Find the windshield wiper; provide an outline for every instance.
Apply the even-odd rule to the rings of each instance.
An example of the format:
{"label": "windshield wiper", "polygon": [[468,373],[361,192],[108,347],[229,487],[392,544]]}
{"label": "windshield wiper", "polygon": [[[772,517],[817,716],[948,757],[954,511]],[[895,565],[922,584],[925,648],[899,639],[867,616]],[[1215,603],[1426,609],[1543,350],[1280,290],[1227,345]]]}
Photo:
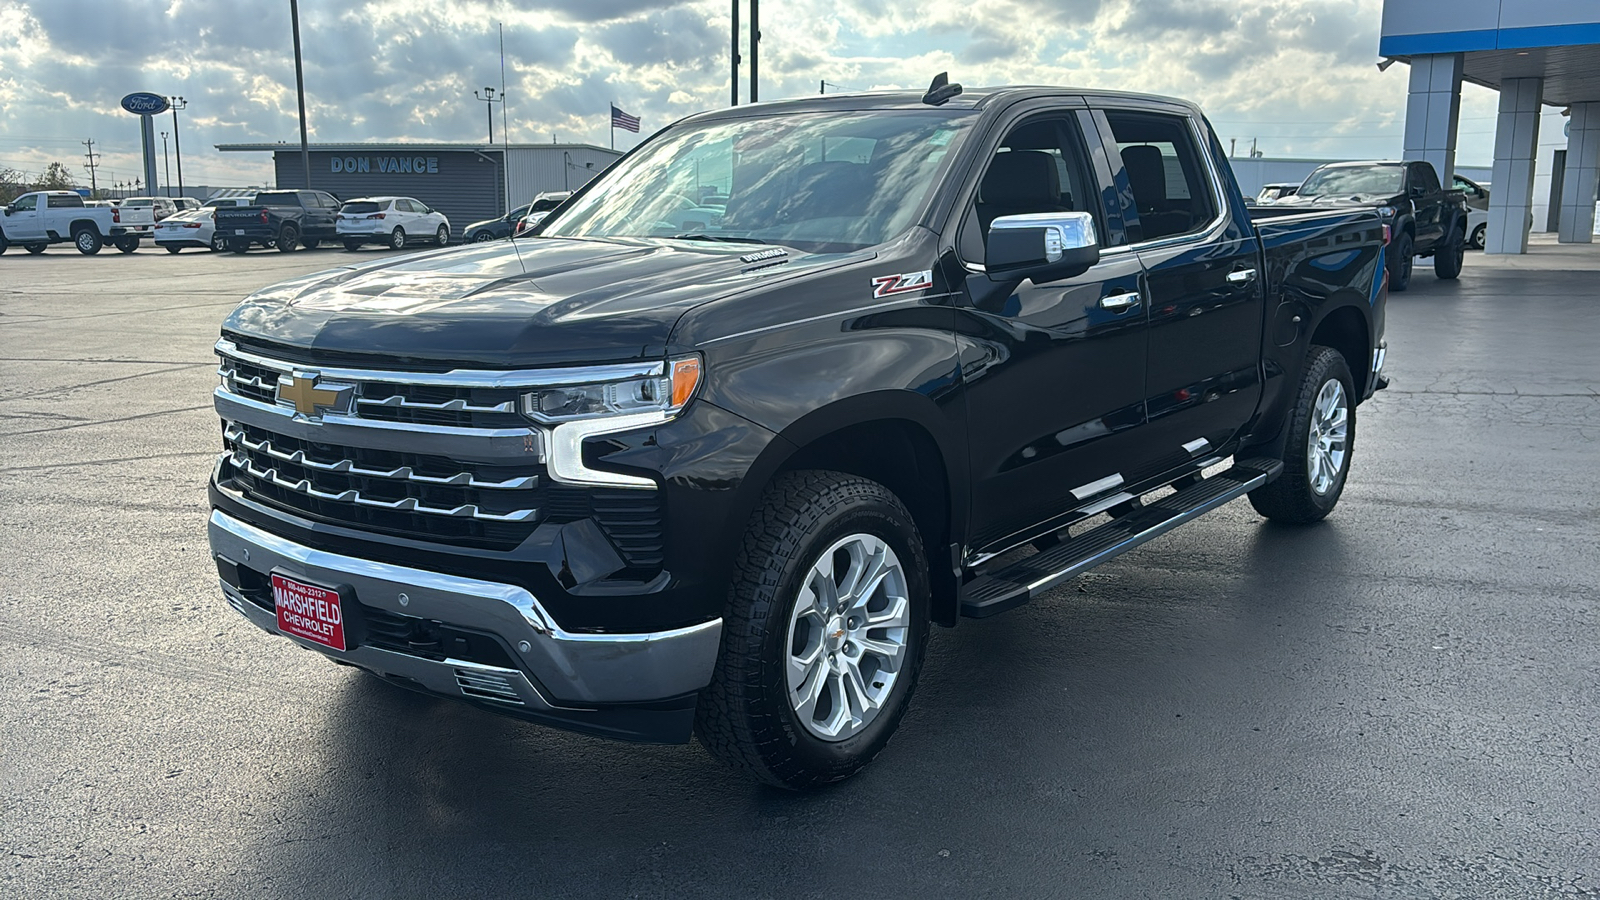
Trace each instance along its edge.
{"label": "windshield wiper", "polygon": [[751,237],[742,237],[723,235],[716,235],[701,233],[685,233],[672,235],[670,239],[721,242],[728,242],[762,244],[769,243],[763,240]]}

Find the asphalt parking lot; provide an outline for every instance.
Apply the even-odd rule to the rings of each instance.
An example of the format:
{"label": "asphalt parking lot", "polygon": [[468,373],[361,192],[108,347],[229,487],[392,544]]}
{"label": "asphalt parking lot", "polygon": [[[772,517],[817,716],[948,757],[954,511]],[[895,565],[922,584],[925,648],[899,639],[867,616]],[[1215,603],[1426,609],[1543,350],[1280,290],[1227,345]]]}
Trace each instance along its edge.
{"label": "asphalt parking lot", "polygon": [[210,404],[217,323],[253,287],[347,261],[343,251],[169,255],[147,247],[136,254],[10,253],[0,259],[0,852],[0,897],[639,897],[1600,898],[1600,321],[1599,273],[1540,255],[1502,265],[1474,253],[1460,282],[1439,282],[1421,265],[1412,290],[1389,301],[1391,389],[1361,408],[1352,481],[1333,517],[1308,530],[1269,526],[1240,501],[1009,614],[937,632],[914,706],[889,750],[862,776],[821,794],[795,795],[756,786],[719,767],[697,746],[632,746],[569,735],[406,693],[258,632],[221,600],[206,549],[204,483],[220,439]]}

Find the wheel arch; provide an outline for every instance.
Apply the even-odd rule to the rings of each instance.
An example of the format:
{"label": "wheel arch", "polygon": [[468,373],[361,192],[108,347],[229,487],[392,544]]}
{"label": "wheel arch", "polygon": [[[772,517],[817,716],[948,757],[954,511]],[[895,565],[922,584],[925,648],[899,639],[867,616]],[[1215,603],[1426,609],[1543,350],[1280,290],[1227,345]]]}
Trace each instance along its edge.
{"label": "wheel arch", "polygon": [[1344,305],[1331,310],[1319,320],[1310,338],[1310,344],[1332,347],[1344,357],[1352,375],[1356,399],[1365,396],[1366,383],[1371,374],[1371,361],[1368,357],[1371,347],[1367,317],[1354,305]]}
{"label": "wheel arch", "polygon": [[94,220],[90,218],[72,219],[69,224],[68,235],[74,235],[83,230],[93,230],[104,238],[98,223]]}

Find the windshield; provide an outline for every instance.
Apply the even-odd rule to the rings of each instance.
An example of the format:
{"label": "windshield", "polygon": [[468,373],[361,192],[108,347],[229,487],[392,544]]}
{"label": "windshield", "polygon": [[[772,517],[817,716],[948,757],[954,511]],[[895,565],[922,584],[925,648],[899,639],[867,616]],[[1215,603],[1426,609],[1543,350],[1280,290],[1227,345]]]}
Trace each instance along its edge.
{"label": "windshield", "polygon": [[1312,173],[1299,189],[1299,195],[1309,197],[1329,195],[1391,195],[1401,193],[1404,181],[1404,168],[1398,165],[1325,168]]}
{"label": "windshield", "polygon": [[637,153],[619,162],[541,233],[553,237],[653,237],[785,244],[818,251],[843,251],[885,242],[910,226],[936,183],[935,173],[972,120],[972,113],[956,110],[915,110],[862,113],[813,113],[738,119],[684,126],[660,136]]}

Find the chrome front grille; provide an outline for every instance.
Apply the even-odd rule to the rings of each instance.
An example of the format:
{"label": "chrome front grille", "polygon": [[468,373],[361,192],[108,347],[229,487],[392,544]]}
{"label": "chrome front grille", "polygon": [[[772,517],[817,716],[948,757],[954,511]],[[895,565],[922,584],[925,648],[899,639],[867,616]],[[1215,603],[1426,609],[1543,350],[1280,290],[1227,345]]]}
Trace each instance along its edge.
{"label": "chrome front grille", "polygon": [[[591,518],[608,537],[629,569],[639,572],[659,570],[665,553],[660,492],[556,483],[545,462],[545,432],[516,413],[516,396],[531,384],[558,383],[567,374],[556,370],[433,373],[334,368],[268,358],[224,340],[217,344],[222,382],[215,399],[224,423],[220,486],[253,501],[305,519],[420,540],[499,550],[515,548],[544,523],[562,524]],[[279,400],[279,384],[337,387],[345,391],[336,405],[318,406],[310,416],[296,410],[291,399]]]}

